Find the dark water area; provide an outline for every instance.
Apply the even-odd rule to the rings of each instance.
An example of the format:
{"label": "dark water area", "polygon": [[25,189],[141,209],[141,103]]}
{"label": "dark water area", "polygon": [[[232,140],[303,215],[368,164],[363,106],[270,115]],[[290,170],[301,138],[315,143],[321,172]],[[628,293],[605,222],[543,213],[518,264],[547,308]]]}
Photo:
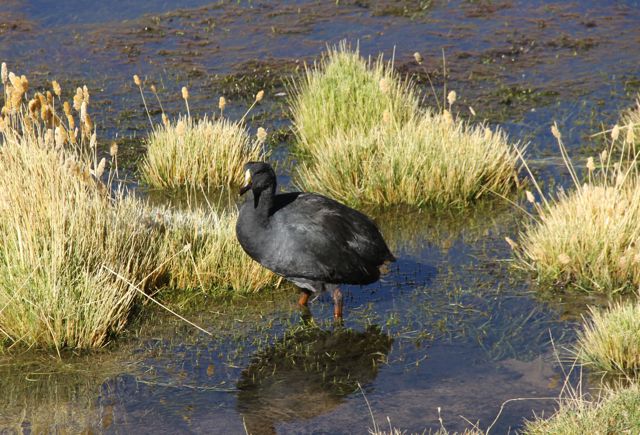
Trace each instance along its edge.
{"label": "dark water area", "polygon": [[[459,431],[476,422],[486,430],[499,414],[491,433],[505,433],[521,428],[525,418],[552,413],[559,393],[566,376],[557,359],[566,360],[585,306],[598,301],[541,288],[509,267],[510,252],[503,237],[515,237],[525,217],[513,206],[494,200],[463,213],[397,210],[374,214],[398,259],[381,281],[368,287],[345,287],[346,323],[340,330],[331,325],[332,303],[327,294],[311,304],[315,326],[307,324],[295,307],[296,293],[293,287],[223,303],[198,295],[178,306],[179,312],[215,334],[211,338],[159,310],[134,321],[126,336],[96,354],[67,355],[63,362],[34,352],[0,357],[0,433],[81,432],[131,433],[365,433],[373,424],[367,402],[379,427],[394,426],[414,432],[444,427]],[[633,1],[377,1],[212,2],[199,0],[101,1],[2,0],[0,7],[0,58],[12,71],[29,76],[32,88],[42,88],[55,78],[69,97],[77,86],[87,84],[92,92],[90,108],[105,153],[112,139],[118,140],[131,182],[137,182],[136,162],[145,149],[140,141],[150,128],[132,74],[157,87],[164,106],[173,117],[184,110],[179,88],[189,86],[192,112],[199,116],[216,110],[219,95],[228,98],[227,115],[240,118],[259,90],[266,89],[265,101],[249,116],[249,129],[267,128],[287,185],[290,141],[285,81],[300,74],[305,62],[314,62],[328,45],[346,38],[366,55],[394,56],[396,69],[418,82],[428,105],[435,105],[427,74],[441,99],[444,87],[457,90],[459,116],[470,118],[469,105],[479,114],[474,120],[505,127],[513,141],[525,142],[536,172],[551,185],[567,183],[549,127],[555,120],[576,163],[600,151],[602,143],[588,136],[616,123],[621,110],[633,106],[640,84],[640,3]],[[183,207],[186,202],[158,191],[151,200]],[[420,67],[412,58],[416,50],[426,59]],[[148,95],[155,123],[160,114]],[[507,402],[516,398],[541,399]]]}

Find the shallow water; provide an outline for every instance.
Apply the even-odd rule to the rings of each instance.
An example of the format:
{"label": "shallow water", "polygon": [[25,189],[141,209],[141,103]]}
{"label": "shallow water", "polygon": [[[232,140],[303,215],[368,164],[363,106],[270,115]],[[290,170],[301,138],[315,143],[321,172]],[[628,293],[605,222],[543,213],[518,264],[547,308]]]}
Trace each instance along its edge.
{"label": "shallow water", "polygon": [[[303,326],[293,288],[223,304],[198,295],[179,311],[215,334],[213,339],[160,312],[135,322],[125,337],[99,354],[67,356],[63,362],[31,353],[0,358],[0,432],[84,431],[109,432],[244,433],[244,424],[251,433],[363,433],[373,425],[367,402],[378,425],[385,429],[388,416],[393,425],[411,431],[440,428],[440,416],[448,430],[462,430],[472,421],[487,429],[507,399],[557,397],[564,379],[555,354],[572,343],[574,328],[588,299],[544,292],[508,267],[509,251],[503,236],[514,236],[524,216],[509,205],[492,202],[460,215],[398,210],[375,215],[399,260],[379,283],[363,288],[345,287],[347,319],[343,330],[333,330],[331,298],[321,297],[310,306],[317,326]],[[581,159],[594,153],[601,145],[586,136],[615,121],[620,110],[631,105],[640,86],[639,3],[634,1],[602,2],[505,1],[501,2],[434,1],[333,2],[309,1],[267,2],[148,1],[139,3],[87,1],[7,0],[0,11],[0,57],[12,70],[28,75],[34,88],[58,78],[66,92],[86,82],[92,90],[91,107],[106,151],[111,139],[122,140],[128,176],[136,182],[135,162],[143,148],[136,139],[147,134],[146,116],[130,76],[136,73],[157,84],[165,107],[174,114],[182,110],[179,88],[186,83],[192,92],[192,111],[200,115],[216,108],[218,95],[227,95],[229,116],[240,117],[258,90],[267,89],[267,99],[251,114],[250,128],[264,127],[277,134],[275,155],[288,176],[287,115],[282,81],[316,58],[328,43],[359,40],[363,54],[395,53],[396,66],[422,84],[428,104],[434,104],[425,76],[429,73],[439,94],[444,84],[458,92],[460,116],[470,117],[467,105],[473,106],[479,118],[504,126],[514,140],[531,141],[528,151],[541,177],[555,183],[566,183],[548,125],[557,120],[571,153]],[[523,418],[553,410],[554,400],[522,400],[507,403],[491,431],[502,434],[522,426]],[[420,51],[426,59],[424,68],[413,63],[413,51]],[[441,73],[443,48],[448,69],[445,81]],[[168,198],[177,206],[185,206],[181,198]]]}

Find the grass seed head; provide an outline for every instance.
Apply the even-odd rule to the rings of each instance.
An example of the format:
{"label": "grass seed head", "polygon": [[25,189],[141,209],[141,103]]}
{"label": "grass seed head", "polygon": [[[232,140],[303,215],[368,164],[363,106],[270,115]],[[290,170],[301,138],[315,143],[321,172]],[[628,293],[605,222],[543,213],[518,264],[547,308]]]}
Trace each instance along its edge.
{"label": "grass seed head", "polygon": [[512,250],[516,250],[518,248],[518,244],[513,240],[509,237],[507,237],[509,236],[505,237],[505,240]]}
{"label": "grass seed head", "polygon": [[61,87],[57,81],[55,80],[54,80],[50,83],[52,84],[52,88],[56,96],[60,97],[62,92]]}
{"label": "grass seed head", "polygon": [[594,157],[589,157],[587,161],[587,162],[586,166],[589,171],[589,172],[593,172],[595,169]]}
{"label": "grass seed head", "polygon": [[634,144],[635,142],[635,137],[634,128],[632,125],[628,125],[627,127],[626,142],[629,144]]}
{"label": "grass seed head", "polygon": [[136,86],[141,87],[141,81],[138,75],[136,74],[133,75],[133,80]]}
{"label": "grass seed head", "polygon": [[613,141],[617,141],[619,136],[620,130],[620,128],[618,124],[615,124],[611,131],[611,137]]}
{"label": "grass seed head", "polygon": [[87,116],[87,103],[84,101],[82,101],[80,105],[80,121],[83,125],[84,124]]}
{"label": "grass seed head", "polygon": [[41,103],[39,99],[38,98],[34,98],[29,101],[28,105],[28,109],[30,114],[33,118],[35,118],[39,112],[41,108]]}
{"label": "grass seed head", "polygon": [[6,86],[8,82],[8,71],[7,64],[4,62],[2,62],[0,69],[0,74],[1,80],[3,85]]}
{"label": "grass seed head", "polygon": [[85,84],[82,89],[82,91],[83,101],[88,105],[90,101],[90,94],[87,86]]}
{"label": "grass seed head", "polygon": [[535,198],[531,191],[527,191],[529,190],[525,191],[525,194],[528,201],[529,202],[533,204],[535,203]]}
{"label": "grass seed head", "polygon": [[447,100],[450,106],[454,104],[457,98],[457,95],[455,90],[453,90],[449,92],[447,96]]}
{"label": "grass seed head", "polygon": [[100,179],[104,172],[106,165],[106,159],[103,157],[100,161],[95,171],[94,176],[98,179]]}
{"label": "grass seed head", "polygon": [[224,96],[221,96],[219,99],[219,101],[218,106],[219,110],[223,111],[225,109],[226,105],[226,100]]}
{"label": "grass seed head", "polygon": [[608,152],[605,148],[600,154],[600,160],[603,165],[606,163],[608,155]]}
{"label": "grass seed head", "polygon": [[21,89],[22,87],[20,79],[12,72],[9,72],[8,75],[9,82],[10,82],[12,86],[16,89]]}
{"label": "grass seed head", "polygon": [[118,144],[114,141],[113,141],[110,147],[110,156],[112,157],[116,157],[118,152]]}
{"label": "grass seed head", "polygon": [[161,116],[163,125],[165,126],[165,128],[169,126],[169,120],[166,114],[163,112]]}
{"label": "grass seed head", "polygon": [[29,87],[29,82],[26,76],[24,75],[22,75],[20,79],[20,83],[21,87],[23,93],[26,93],[28,91]]}
{"label": "grass seed head", "polygon": [[256,94],[255,99],[256,102],[260,102],[263,98],[265,93],[264,90],[261,90]]}
{"label": "grass seed head", "polygon": [[256,134],[257,138],[260,143],[264,143],[265,142],[267,137],[267,133],[265,129],[263,127],[259,127]]}
{"label": "grass seed head", "polygon": [[72,115],[70,114],[66,114],[68,125],[70,131],[73,131],[75,128],[75,121]]}
{"label": "grass seed head", "polygon": [[183,86],[181,91],[182,93],[182,97],[184,100],[188,100],[189,98],[189,92],[187,87],[185,86]]}
{"label": "grass seed head", "polygon": [[85,117],[85,120],[83,124],[84,126],[85,135],[88,136],[94,131],[94,125],[91,116],[87,113]]}
{"label": "grass seed head", "polygon": [[556,123],[554,123],[551,127],[551,132],[554,137],[558,140],[562,139],[561,138],[561,134],[558,128]]}
{"label": "grass seed head", "polygon": [[10,97],[9,99],[11,103],[11,107],[15,109],[19,108],[24,94],[22,93],[21,89],[13,88],[10,93]]}
{"label": "grass seed head", "polygon": [[71,107],[68,101],[64,101],[63,106],[63,111],[67,116],[71,115]]}
{"label": "grass seed head", "polygon": [[153,83],[150,87],[151,92],[155,94],[157,94],[157,89],[155,85]]}
{"label": "grass seed head", "polygon": [[50,105],[46,104],[41,107],[41,117],[42,121],[46,124],[48,128],[51,128],[53,123],[52,119],[53,117],[53,113]]}
{"label": "grass seed head", "polygon": [[415,60],[418,64],[422,64],[423,60],[424,60],[422,56],[419,52],[414,52],[413,56]]}
{"label": "grass seed head", "polygon": [[73,101],[73,105],[74,109],[78,112],[81,112],[81,109],[84,98],[83,97],[83,93],[82,88],[78,87],[74,96]]}

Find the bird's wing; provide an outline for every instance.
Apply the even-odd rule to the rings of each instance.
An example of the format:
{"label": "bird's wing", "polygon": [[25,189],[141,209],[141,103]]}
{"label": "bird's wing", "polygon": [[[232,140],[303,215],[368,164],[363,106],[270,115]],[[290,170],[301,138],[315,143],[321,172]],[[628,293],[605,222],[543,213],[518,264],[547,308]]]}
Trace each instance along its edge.
{"label": "bird's wing", "polygon": [[273,270],[286,276],[295,276],[335,283],[365,283],[373,281],[379,277],[378,267],[391,255],[375,224],[363,214],[328,198],[315,194],[301,194],[285,208],[276,211],[272,217],[274,224],[271,229],[278,234],[272,238],[274,242],[270,254]]}

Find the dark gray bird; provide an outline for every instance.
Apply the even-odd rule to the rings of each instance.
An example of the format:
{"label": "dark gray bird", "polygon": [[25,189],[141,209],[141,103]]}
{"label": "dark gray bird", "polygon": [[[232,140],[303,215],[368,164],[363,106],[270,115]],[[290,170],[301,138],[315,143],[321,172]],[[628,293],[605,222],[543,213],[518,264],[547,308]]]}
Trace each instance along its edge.
{"label": "dark gray bird", "polygon": [[241,206],[236,226],[236,235],[244,251],[253,259],[268,269],[297,285],[302,293],[298,303],[306,308],[309,296],[313,293],[331,290],[334,302],[334,318],[341,320],[343,299],[338,284],[371,284],[380,278],[380,266],[395,259],[374,222],[365,215],[334,200],[318,194],[299,192],[276,194],[276,174],[269,164],[262,162],[250,162],[245,165],[245,186],[240,189],[240,195],[248,194]]}

